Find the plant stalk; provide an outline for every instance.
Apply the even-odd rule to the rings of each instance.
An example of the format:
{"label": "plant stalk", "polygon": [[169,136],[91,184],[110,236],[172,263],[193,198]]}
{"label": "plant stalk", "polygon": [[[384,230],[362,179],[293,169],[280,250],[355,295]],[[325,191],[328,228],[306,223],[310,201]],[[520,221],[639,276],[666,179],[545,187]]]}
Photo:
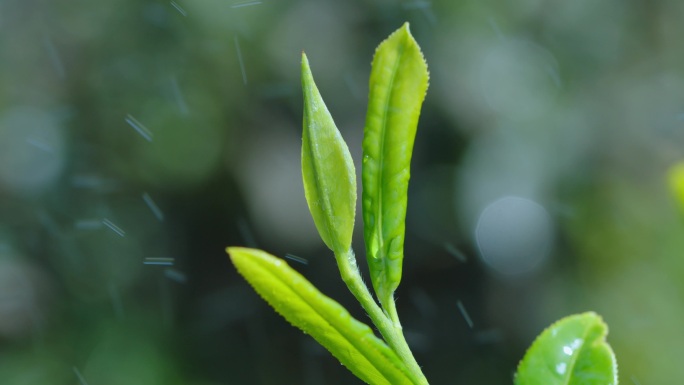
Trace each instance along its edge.
{"label": "plant stalk", "polygon": [[351,249],[345,253],[335,253],[336,258],[342,279],[357,300],[368,314],[374,324],[387,343],[395,352],[404,363],[413,376],[413,380],[417,381],[416,385],[429,385],[427,380],[412,353],[404,337],[402,328],[397,316],[396,310],[393,301],[391,307],[393,310],[392,315],[386,314],[380,307],[374,299],[368,288],[363,281],[359,271],[353,251]]}

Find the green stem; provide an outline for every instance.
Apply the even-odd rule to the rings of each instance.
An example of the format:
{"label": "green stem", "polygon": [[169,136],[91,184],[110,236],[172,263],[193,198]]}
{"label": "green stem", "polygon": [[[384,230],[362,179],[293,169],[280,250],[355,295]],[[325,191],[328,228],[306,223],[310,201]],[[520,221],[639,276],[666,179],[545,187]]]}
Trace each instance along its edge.
{"label": "green stem", "polygon": [[385,305],[384,309],[387,315],[392,322],[401,330],[401,326],[396,308],[395,302],[393,298]]}
{"label": "green stem", "polygon": [[429,385],[420,367],[414,357],[404,337],[402,328],[397,315],[395,306],[393,300],[389,308],[390,315],[383,312],[364,283],[360,274],[353,251],[351,249],[345,253],[336,253],[336,258],[342,279],[367,313],[378,330],[388,344],[406,365],[413,376],[418,385]]}

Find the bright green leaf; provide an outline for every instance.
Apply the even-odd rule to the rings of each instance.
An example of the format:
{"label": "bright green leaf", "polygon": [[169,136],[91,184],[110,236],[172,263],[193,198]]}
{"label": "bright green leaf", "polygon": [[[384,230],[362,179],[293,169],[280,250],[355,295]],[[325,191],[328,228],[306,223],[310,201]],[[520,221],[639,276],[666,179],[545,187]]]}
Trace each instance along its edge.
{"label": "bright green leaf", "polygon": [[670,169],[669,174],[669,182],[671,190],[677,202],[678,207],[680,212],[684,214],[684,163],[680,163],[675,165]]}
{"label": "bright green leaf", "polygon": [[235,247],[226,249],[233,263],[239,272],[252,286],[259,295],[263,298],[280,314],[292,324],[311,336],[328,350],[344,365],[358,377],[370,385],[394,385],[415,384],[410,379],[407,369],[394,352],[381,340],[376,337],[370,327],[353,318],[344,307],[332,299],[322,294],[307,280],[282,260],[260,250]]}
{"label": "bright green leaf", "polygon": [[346,254],[350,250],[353,230],[356,205],[356,179],[354,167],[348,148],[340,134],[314,82],[306,55],[302,54],[302,83],[304,99],[302,161],[302,170],[306,199],[318,231],[326,245],[338,255]]}
{"label": "bright green leaf", "polygon": [[617,385],[617,364],[612,350],[605,339],[608,331],[606,325],[598,315],[592,312],[588,312],[578,315],[568,316],[555,323],[545,330],[534,342],[519,365],[515,380],[515,385]]}
{"label": "bright green leaf", "polygon": [[408,183],[410,175],[410,163],[420,110],[428,85],[428,74],[427,65],[419,47],[409,31],[408,22],[401,27],[380,44],[376,51],[372,64],[369,99],[363,142],[363,169],[362,173],[363,191],[362,195],[363,205],[364,237],[373,286],[383,306],[387,307],[393,300],[393,293],[401,281]]}

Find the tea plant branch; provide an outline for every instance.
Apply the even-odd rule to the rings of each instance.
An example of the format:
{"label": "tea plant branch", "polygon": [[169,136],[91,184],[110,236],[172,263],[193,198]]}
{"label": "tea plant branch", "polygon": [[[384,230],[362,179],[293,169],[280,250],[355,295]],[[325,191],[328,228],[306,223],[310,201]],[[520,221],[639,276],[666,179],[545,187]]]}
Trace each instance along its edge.
{"label": "tea plant branch", "polygon": [[[273,308],[293,325],[308,333],[360,379],[371,385],[429,385],[406,342],[393,296],[401,280],[404,253],[405,223],[411,157],[420,111],[428,84],[427,63],[405,24],[378,46],[372,63],[369,98],[363,142],[362,201],[365,245],[371,280],[377,300],[363,281],[351,246],[356,206],[356,174],[349,150],[337,128],[315,84],[306,56],[302,54],[302,84],[304,99],[302,150],[302,174],[306,200],[320,236],[334,255],[343,281],[367,313],[383,339],[378,338],[369,326],[353,318],[345,308],[319,291],[305,278],[282,260],[260,250],[236,247],[226,249],[238,271]],[[514,380],[516,385],[617,385],[617,368],[612,350],[606,341],[607,327],[594,312],[564,318],[544,331],[527,352],[518,369]],[[677,195],[684,201],[684,171],[678,171],[672,178]]]}
{"label": "tea plant branch", "polygon": [[319,233],[324,242],[334,253],[342,279],[367,313],[378,330],[390,347],[394,350],[416,378],[417,384],[428,384],[405,340],[398,319],[392,319],[376,302],[361,277],[351,245],[351,240],[354,223],[356,195],[356,181],[354,167],[348,148],[340,134],[316,86],[306,55],[302,53],[302,84],[304,99],[302,157],[302,173],[306,200]]}

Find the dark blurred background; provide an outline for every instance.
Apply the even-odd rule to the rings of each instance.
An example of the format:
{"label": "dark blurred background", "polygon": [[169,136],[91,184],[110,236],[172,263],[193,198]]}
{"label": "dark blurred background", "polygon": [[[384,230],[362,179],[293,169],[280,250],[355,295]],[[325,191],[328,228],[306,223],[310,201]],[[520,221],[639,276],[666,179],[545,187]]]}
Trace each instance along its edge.
{"label": "dark blurred background", "polygon": [[[553,320],[578,311],[595,310],[608,322],[623,384],[667,384],[684,378],[684,367],[674,358],[684,356],[684,229],[664,180],[668,167],[681,158],[684,141],[684,2],[673,0],[390,1],[251,1],[183,0],[167,1],[1,0],[0,9],[0,381],[3,385],[354,384],[360,383],[315,342],[279,318],[235,272],[223,250],[228,245],[258,246],[278,256],[295,255],[291,264],[360,319],[368,320],[339,278],[332,256],[317,236],[304,199],[299,166],[301,125],[300,54],[306,50],[318,86],[354,156],[359,159],[371,58],[377,44],[406,20],[424,52],[431,71],[431,84],[421,117],[412,166],[404,275],[396,300],[408,339],[432,384],[511,384],[516,364],[536,335]],[[357,231],[354,246],[365,269],[361,231]]]}

